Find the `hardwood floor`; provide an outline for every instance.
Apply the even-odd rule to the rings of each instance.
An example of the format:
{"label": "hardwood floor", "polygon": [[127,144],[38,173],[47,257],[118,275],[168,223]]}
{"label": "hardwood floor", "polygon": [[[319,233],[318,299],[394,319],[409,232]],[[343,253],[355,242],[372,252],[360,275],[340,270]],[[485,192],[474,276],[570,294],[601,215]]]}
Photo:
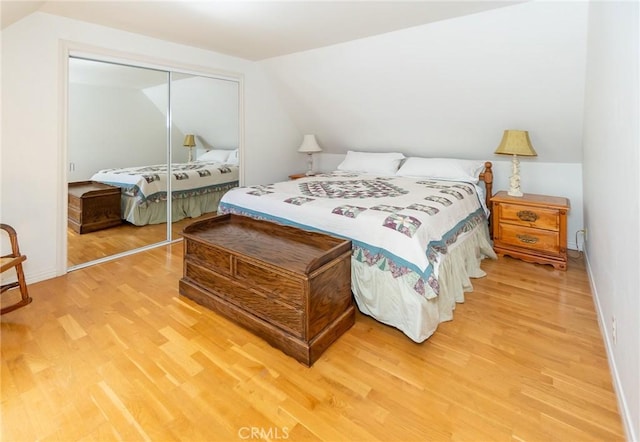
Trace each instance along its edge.
{"label": "hardwood floor", "polygon": [[[67,266],[71,267],[132,250],[165,241],[167,236],[167,229],[166,224],[160,224],[137,226],[124,221],[121,225],[93,232],[79,234],[68,227],[67,232],[68,249],[67,254]],[[180,238],[183,228],[195,221],[207,218],[215,215],[215,213],[210,213],[197,218],[186,218],[172,224],[172,239]]]}
{"label": "hardwood floor", "polygon": [[435,334],[422,344],[415,344],[398,331],[359,313],[355,325],[334,343],[311,368],[307,368],[246,331],[178,294],[178,281],[182,272],[182,243],[178,243],[76,271],[58,278],[29,286],[34,303],[1,317],[2,383],[2,441],[57,440],[150,440],[155,441],[280,440],[422,441],[427,440],[490,441],[511,440],[536,441],[624,441],[624,437],[603,344],[583,262],[572,258],[567,272],[506,258],[482,263],[489,276],[474,281],[474,290],[456,310],[453,321],[441,324]]}

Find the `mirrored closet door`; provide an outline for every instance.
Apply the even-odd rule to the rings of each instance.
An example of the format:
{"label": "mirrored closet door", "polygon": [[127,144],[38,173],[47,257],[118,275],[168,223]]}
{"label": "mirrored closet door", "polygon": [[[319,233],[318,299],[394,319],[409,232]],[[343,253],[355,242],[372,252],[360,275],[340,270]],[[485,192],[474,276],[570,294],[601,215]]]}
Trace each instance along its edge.
{"label": "mirrored closet door", "polygon": [[172,72],[170,85],[171,109],[171,144],[173,148],[171,154],[172,172],[181,179],[174,180],[171,190],[172,211],[171,215],[173,222],[172,237],[177,237],[186,224],[209,214],[217,208],[220,197],[227,190],[238,185],[239,167],[236,155],[235,160],[231,158],[233,152],[237,152],[239,145],[239,82],[182,73]]}
{"label": "mirrored closet door", "polygon": [[192,175],[199,177],[208,173],[199,170],[197,158],[209,150],[238,150],[239,128],[239,84],[235,81],[75,57],[69,57],[67,167],[68,193],[67,264],[71,269],[178,238],[184,226],[201,217],[210,216],[217,206],[216,192],[188,189],[185,184]]}

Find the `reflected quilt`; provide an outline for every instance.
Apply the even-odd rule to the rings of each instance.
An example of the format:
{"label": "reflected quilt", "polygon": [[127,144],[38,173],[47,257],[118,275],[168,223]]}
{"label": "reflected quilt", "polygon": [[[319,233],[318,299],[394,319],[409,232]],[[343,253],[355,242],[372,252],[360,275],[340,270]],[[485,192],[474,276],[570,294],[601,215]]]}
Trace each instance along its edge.
{"label": "reflected quilt", "polygon": [[[190,163],[176,163],[171,165],[171,181],[172,199],[180,199],[225,190],[238,185],[239,173],[239,166],[216,162],[200,161],[195,161]],[[107,169],[101,170],[92,176],[91,180],[121,187],[123,195],[135,198],[138,204],[167,201],[168,178],[168,166],[165,164],[148,166]]]}

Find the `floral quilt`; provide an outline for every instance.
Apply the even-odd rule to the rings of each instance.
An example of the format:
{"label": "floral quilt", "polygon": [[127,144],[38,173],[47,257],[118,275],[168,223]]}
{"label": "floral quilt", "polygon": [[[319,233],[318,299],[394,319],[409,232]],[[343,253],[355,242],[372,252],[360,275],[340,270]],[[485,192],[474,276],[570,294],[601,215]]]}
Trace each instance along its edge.
{"label": "floral quilt", "polygon": [[337,171],[285,182],[232,189],[223,196],[217,213],[234,213],[330,234],[352,240],[352,258],[392,273],[394,277],[409,275],[414,278],[413,287],[416,292],[429,298],[436,296],[439,290],[437,278],[440,258],[460,236],[487,222],[486,211],[475,185],[471,183],[389,176],[362,175]]}

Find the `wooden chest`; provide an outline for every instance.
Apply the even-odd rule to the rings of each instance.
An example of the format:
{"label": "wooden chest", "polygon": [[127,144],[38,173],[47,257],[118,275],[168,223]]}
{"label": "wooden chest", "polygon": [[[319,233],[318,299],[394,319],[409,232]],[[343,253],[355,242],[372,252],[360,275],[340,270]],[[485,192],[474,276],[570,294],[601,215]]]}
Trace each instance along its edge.
{"label": "wooden chest", "polygon": [[226,214],[194,223],[184,229],[184,270],[179,285],[180,293],[236,322],[307,366],[311,366],[326,349],[355,322],[355,308],[351,292],[351,242],[330,236],[234,215]]}
{"label": "wooden chest", "polygon": [[91,181],[68,183],[68,226],[80,234],[91,232],[119,225],[122,223],[121,216],[121,190],[117,187]]}
{"label": "wooden chest", "polygon": [[570,206],[568,198],[540,195],[526,194],[522,197],[511,197],[506,192],[500,191],[491,200],[492,208],[494,249],[498,255],[507,255],[527,261],[545,264],[550,264],[559,269],[566,270],[567,266],[567,216]]}

